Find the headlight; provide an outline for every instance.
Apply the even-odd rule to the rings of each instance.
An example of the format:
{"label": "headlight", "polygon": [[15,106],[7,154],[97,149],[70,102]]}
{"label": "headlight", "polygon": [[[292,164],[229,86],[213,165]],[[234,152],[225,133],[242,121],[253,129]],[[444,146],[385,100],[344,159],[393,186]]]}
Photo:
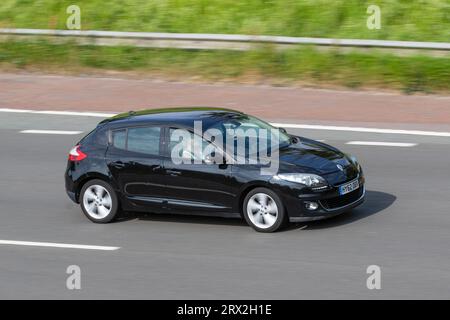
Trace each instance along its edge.
{"label": "headlight", "polygon": [[290,173],[289,173],[287,174],[279,174],[275,177],[277,177],[280,179],[296,183],[299,183],[315,189],[319,189],[326,188],[328,185],[325,179],[317,175],[313,174]]}
{"label": "headlight", "polygon": [[355,166],[356,166],[359,172],[363,171],[362,170],[362,169],[356,157],[351,155],[347,155]]}

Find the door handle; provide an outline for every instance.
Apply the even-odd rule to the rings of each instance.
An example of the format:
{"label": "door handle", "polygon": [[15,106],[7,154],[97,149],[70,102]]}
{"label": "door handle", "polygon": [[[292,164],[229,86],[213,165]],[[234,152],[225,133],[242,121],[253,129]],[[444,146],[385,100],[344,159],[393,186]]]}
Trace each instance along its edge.
{"label": "door handle", "polygon": [[125,167],[125,163],[124,163],[120,161],[115,161],[117,162],[113,162],[112,165],[114,167],[120,169],[118,168],[122,168]]}
{"label": "door handle", "polygon": [[181,174],[181,171],[179,171],[167,169],[166,172],[172,176],[177,176]]}

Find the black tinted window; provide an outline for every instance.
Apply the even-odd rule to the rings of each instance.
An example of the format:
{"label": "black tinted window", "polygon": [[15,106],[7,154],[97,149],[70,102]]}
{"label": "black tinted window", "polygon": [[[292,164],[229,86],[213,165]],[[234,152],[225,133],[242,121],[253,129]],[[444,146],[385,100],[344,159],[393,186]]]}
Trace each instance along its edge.
{"label": "black tinted window", "polygon": [[113,131],[112,136],[112,143],[115,148],[124,149],[126,149],[126,130],[120,130],[116,131]]}
{"label": "black tinted window", "polygon": [[140,128],[128,128],[128,137],[127,150],[130,151],[148,154],[153,155],[159,155],[160,150],[160,134],[161,128],[157,127],[144,127]]}
{"label": "black tinted window", "polygon": [[[170,138],[168,148],[169,146],[169,155],[182,158],[192,159],[196,159],[198,155],[202,155],[202,151],[209,145],[209,142],[202,138],[201,137],[202,144],[202,148],[197,155],[194,151],[194,133],[186,131],[182,129],[170,128],[169,135]],[[190,138],[189,142],[182,142],[183,139],[180,139],[180,135],[176,134],[177,129],[186,133],[186,139],[188,135]],[[181,143],[182,143],[178,149],[174,153],[174,147]]]}

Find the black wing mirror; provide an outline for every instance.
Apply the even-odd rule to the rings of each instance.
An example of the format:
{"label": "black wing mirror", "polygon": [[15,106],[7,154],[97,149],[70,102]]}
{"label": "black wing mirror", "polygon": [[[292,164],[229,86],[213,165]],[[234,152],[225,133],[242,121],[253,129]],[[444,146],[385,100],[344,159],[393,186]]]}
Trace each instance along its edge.
{"label": "black wing mirror", "polygon": [[280,127],[278,128],[282,133],[287,134],[287,130],[284,128]]}

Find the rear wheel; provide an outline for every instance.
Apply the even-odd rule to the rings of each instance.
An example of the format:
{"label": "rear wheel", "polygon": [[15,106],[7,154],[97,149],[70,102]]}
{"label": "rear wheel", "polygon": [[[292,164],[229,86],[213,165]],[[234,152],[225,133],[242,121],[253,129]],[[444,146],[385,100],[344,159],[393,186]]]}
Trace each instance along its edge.
{"label": "rear wheel", "polygon": [[119,212],[119,205],[117,197],[111,186],[107,183],[101,180],[96,179],[87,182],[82,188],[80,196],[80,203],[83,213],[92,221],[96,223],[107,223],[116,218]]}
{"label": "rear wheel", "polygon": [[257,188],[250,191],[245,198],[243,208],[244,216],[248,224],[256,230],[260,232],[273,232],[279,229],[283,226],[285,219],[285,211],[281,200],[276,193],[269,189],[265,188]]}

